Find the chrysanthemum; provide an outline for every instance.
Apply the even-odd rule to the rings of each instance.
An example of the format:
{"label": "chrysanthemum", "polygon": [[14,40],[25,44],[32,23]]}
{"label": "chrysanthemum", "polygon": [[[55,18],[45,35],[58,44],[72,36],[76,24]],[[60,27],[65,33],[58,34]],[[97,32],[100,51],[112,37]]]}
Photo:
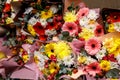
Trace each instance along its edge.
{"label": "chrysanthemum", "polygon": [[101,70],[100,66],[98,62],[94,62],[90,64],[85,67],[85,71],[89,73],[90,75],[95,76],[96,76],[96,74],[101,72]]}
{"label": "chrysanthemum", "polygon": [[55,47],[56,43],[50,43],[46,45],[45,48],[45,52],[48,56],[49,57],[52,55],[56,56],[55,49]]}
{"label": "chrysanthemum", "polygon": [[6,24],[10,24],[14,22],[12,18],[8,17],[7,16],[6,23]]}
{"label": "chrysanthemum", "polygon": [[83,39],[87,40],[93,37],[94,35],[93,31],[89,29],[85,28],[82,28],[82,32],[78,34],[80,38],[85,38]]}
{"label": "chrysanthemum", "polygon": [[78,20],[82,18],[82,17],[87,15],[89,11],[89,8],[83,8],[79,10],[76,15],[78,19]]}
{"label": "chrysanthemum", "polygon": [[65,22],[63,26],[62,27],[62,31],[67,31],[71,34],[69,35],[76,35],[74,34],[78,32],[78,28],[77,24],[76,24],[73,22]]}
{"label": "chrysanthemum", "polygon": [[99,14],[94,11],[96,10],[90,10],[87,16],[88,18],[92,20],[96,20],[99,16]]}
{"label": "chrysanthemum", "polygon": [[86,41],[85,45],[85,49],[88,53],[90,55],[95,55],[101,48],[101,42],[98,40],[94,38],[89,39],[88,41]]}
{"label": "chrysanthemum", "polygon": [[65,22],[75,22],[77,18],[76,17],[74,10],[73,12],[66,12],[63,18]]}
{"label": "chrysanthemum", "polygon": [[79,20],[79,24],[83,27],[87,26],[89,23],[90,21],[91,20],[86,17],[84,17]]}
{"label": "chrysanthemum", "polygon": [[47,19],[52,17],[53,15],[52,11],[50,10],[46,11],[41,11],[41,16],[39,16],[43,19]]}
{"label": "chrysanthemum", "polygon": [[71,55],[68,55],[70,56],[65,56],[67,57],[63,58],[63,62],[65,65],[69,67],[73,64],[74,64],[74,57],[73,59]]}
{"label": "chrysanthemum", "polygon": [[100,64],[100,66],[102,70],[107,71],[111,69],[111,66],[109,61],[103,60],[102,60]]}
{"label": "chrysanthemum", "polygon": [[107,49],[108,53],[111,53],[115,51],[120,44],[120,39],[114,38],[108,38],[110,39],[105,39],[105,41],[103,43],[103,47],[105,47]]}
{"label": "chrysanthemum", "polygon": [[58,59],[61,60],[67,56],[69,56],[71,53],[71,49],[69,45],[65,42],[64,41],[60,41],[56,43],[55,48],[55,52],[56,54]]}
{"label": "chrysanthemum", "polygon": [[98,36],[96,37],[104,35],[104,31],[103,26],[102,26],[98,24],[95,29],[94,32],[95,36]]}

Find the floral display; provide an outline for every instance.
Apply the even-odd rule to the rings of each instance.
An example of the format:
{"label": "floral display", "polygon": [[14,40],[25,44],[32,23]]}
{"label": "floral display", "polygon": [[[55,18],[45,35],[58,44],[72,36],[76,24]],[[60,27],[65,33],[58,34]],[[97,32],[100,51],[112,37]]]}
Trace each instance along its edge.
{"label": "floral display", "polygon": [[[78,77],[76,78],[71,75],[79,74],[79,77],[85,75],[86,77],[88,76],[92,77],[86,80],[100,79],[111,80],[113,79],[118,80],[120,76],[120,65],[120,38],[114,37],[109,38],[105,38],[105,40],[101,40],[100,37],[104,36],[106,32],[104,32],[104,27],[102,24],[98,23],[97,19],[101,16],[100,15],[99,9],[91,9],[87,7],[82,7],[76,6],[78,7],[73,7],[73,3],[69,8],[68,6],[68,11],[63,13],[62,11],[63,7],[62,2],[59,2],[55,4],[51,4],[48,2],[44,0],[19,1],[22,5],[21,10],[16,14],[14,12],[14,8],[13,8],[11,3],[15,1],[8,0],[4,1],[4,5],[2,10],[3,10],[0,23],[1,22],[0,26],[7,28],[6,34],[1,38],[0,39],[0,78],[3,79],[11,79],[44,80],[61,80],[65,79],[69,80],[74,79],[76,80]],[[115,26],[115,27],[119,32],[119,29]],[[79,73],[80,70],[83,73]],[[17,15],[14,17],[12,15]],[[120,25],[118,24],[120,23],[116,24],[115,25]]]}

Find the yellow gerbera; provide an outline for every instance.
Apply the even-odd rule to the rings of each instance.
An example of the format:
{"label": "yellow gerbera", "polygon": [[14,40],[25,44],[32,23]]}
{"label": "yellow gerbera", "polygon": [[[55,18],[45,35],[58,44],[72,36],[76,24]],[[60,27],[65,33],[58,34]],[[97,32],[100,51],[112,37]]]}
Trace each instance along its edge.
{"label": "yellow gerbera", "polygon": [[64,41],[60,41],[56,43],[55,48],[55,52],[58,59],[62,59],[65,58],[65,57],[70,55],[71,53],[71,49],[69,45],[65,42]]}
{"label": "yellow gerbera", "polygon": [[12,18],[8,17],[6,20],[6,24],[10,24],[14,22]]}
{"label": "yellow gerbera", "polygon": [[51,62],[49,66],[49,68],[50,74],[57,73],[59,70],[59,65],[53,62]]}
{"label": "yellow gerbera", "polygon": [[41,11],[41,18],[43,19],[47,19],[52,17],[53,15],[52,11],[50,10],[46,11]]}
{"label": "yellow gerbera", "polygon": [[110,70],[111,66],[109,61],[105,60],[102,60],[100,64],[100,66],[102,70],[106,71]]}
{"label": "yellow gerbera", "polygon": [[87,40],[94,36],[94,34],[92,30],[86,28],[82,28],[82,32],[80,34],[79,32],[79,37],[81,38],[85,38],[83,39]]}
{"label": "yellow gerbera", "polygon": [[48,56],[49,57],[52,55],[56,56],[55,51],[55,47],[56,43],[50,43],[46,45],[45,48],[45,52]]}
{"label": "yellow gerbera", "polygon": [[114,25],[115,24],[109,24],[108,28],[108,32],[115,32]]}
{"label": "yellow gerbera", "polygon": [[73,12],[66,12],[63,18],[65,22],[72,22],[76,21],[77,18],[75,14],[75,11],[71,11]]}
{"label": "yellow gerbera", "polygon": [[29,23],[27,28],[29,32],[30,32],[32,36],[35,36],[36,34],[35,29],[34,31],[32,24],[31,26]]}

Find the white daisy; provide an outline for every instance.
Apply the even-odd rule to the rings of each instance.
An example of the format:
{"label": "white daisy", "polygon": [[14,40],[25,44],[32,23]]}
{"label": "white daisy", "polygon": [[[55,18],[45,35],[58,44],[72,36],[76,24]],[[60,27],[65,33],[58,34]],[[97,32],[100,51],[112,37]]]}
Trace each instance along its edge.
{"label": "white daisy", "polygon": [[56,5],[52,5],[50,8],[50,9],[54,14],[58,12],[58,9]]}
{"label": "white daisy", "polygon": [[88,26],[88,24],[90,20],[91,19],[86,18],[88,17],[84,17],[80,19],[79,24],[83,27],[85,27],[87,24]]}
{"label": "white daisy", "polygon": [[89,65],[91,63],[96,62],[96,60],[92,58],[90,56],[86,58],[87,60],[86,59],[85,64]]}
{"label": "white daisy", "polygon": [[28,22],[29,24],[34,25],[39,21],[35,18],[33,17],[32,16]]}
{"label": "white daisy", "polygon": [[92,30],[94,30],[96,26],[96,24],[89,24],[91,25],[86,25],[85,28]]}
{"label": "white daisy", "polygon": [[50,36],[57,34],[56,30],[52,29],[54,30],[48,30],[50,29],[46,30],[45,31],[45,35]]}
{"label": "white daisy", "polygon": [[103,48],[95,55],[98,60],[102,60],[102,59],[106,54],[106,50],[107,49]]}
{"label": "white daisy", "polygon": [[114,25],[114,27],[116,31],[120,32],[120,22],[113,23]]}
{"label": "white daisy", "polygon": [[119,66],[120,64],[120,55],[119,55],[117,56],[116,57],[116,58],[118,62]]}
{"label": "white daisy", "polygon": [[40,70],[41,68],[41,70],[44,69],[45,61],[48,60],[48,57],[47,57],[43,55],[38,51],[35,51],[34,53],[34,57],[37,58],[38,62],[37,64]]}
{"label": "white daisy", "polygon": [[67,56],[63,59],[63,63],[67,66],[70,67],[73,63],[74,65],[74,58],[70,57],[72,56]]}
{"label": "white daisy", "polygon": [[87,18],[91,19],[92,20],[96,20],[99,16],[99,14],[94,11],[96,10],[90,10],[87,16]]}
{"label": "white daisy", "polygon": [[47,22],[46,19],[40,19],[39,21],[44,28],[47,26]]}
{"label": "white daisy", "polygon": [[115,68],[119,68],[119,65],[115,62],[110,62],[111,66],[111,69]]}

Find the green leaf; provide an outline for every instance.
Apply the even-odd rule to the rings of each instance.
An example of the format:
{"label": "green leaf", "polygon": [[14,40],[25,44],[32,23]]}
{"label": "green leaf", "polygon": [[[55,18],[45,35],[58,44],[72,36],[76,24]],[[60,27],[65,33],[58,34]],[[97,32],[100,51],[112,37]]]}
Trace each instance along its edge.
{"label": "green leaf", "polygon": [[66,37],[69,36],[69,32],[68,31],[64,31],[63,33],[62,31],[62,35]]}
{"label": "green leaf", "polygon": [[110,70],[106,73],[105,77],[106,76],[108,78],[114,78],[112,79],[119,78],[120,74],[119,75],[120,70],[119,70],[115,68]]}

